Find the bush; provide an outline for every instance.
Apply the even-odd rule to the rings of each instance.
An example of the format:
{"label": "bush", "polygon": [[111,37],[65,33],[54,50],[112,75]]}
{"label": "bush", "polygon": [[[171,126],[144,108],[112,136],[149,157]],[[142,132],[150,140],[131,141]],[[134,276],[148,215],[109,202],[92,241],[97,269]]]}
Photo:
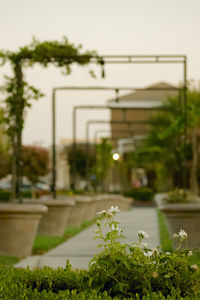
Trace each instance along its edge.
{"label": "bush", "polygon": [[78,272],[80,271],[71,271],[68,265],[65,269],[52,270],[51,268],[45,268],[41,270],[32,271],[28,270],[0,267],[0,279],[1,283],[0,288],[0,299],[33,300],[80,300],[118,300],[122,299],[124,300],[128,299],[141,300],[162,300],[166,299],[171,300],[192,300],[199,300],[198,296],[193,297],[189,296],[182,298],[180,290],[172,289],[170,293],[166,298],[161,291],[147,293],[141,296],[136,293],[133,297],[123,294],[112,297],[107,291],[99,292],[91,288],[89,290],[84,284],[84,278],[87,273],[86,271]]}
{"label": "bush", "polygon": [[[11,193],[10,191],[0,190],[0,202],[8,202],[11,198]],[[30,190],[26,191],[23,191],[22,193],[22,197],[25,198],[32,198],[32,191]],[[36,192],[36,198],[38,198],[43,195],[48,194],[49,194],[49,192],[37,191]]]}
{"label": "bush", "polygon": [[68,299],[77,300],[103,300],[120,299],[165,300],[200,299],[200,270],[197,264],[193,264],[191,259],[195,253],[187,249],[182,250],[185,243],[187,245],[187,234],[182,230],[177,234],[173,235],[177,243],[177,250],[172,253],[162,251],[158,248],[153,249],[149,249],[142,239],[149,237],[143,230],[138,231],[138,242],[130,244],[122,243],[123,234],[114,217],[119,207],[111,207],[109,210],[100,212],[106,219],[106,224],[109,230],[104,231],[100,220],[97,220],[96,238],[102,239],[102,244],[98,245],[104,249],[97,256],[96,254],[90,262],[88,271],[73,271],[68,261],[65,269],[52,270],[51,268],[45,268],[33,271],[13,268],[0,267],[0,299],[31,299],[35,300],[39,299],[48,300]]}
{"label": "bush", "polygon": [[134,297],[137,292],[140,297],[146,294],[154,292],[160,292],[163,296],[167,296],[174,292],[182,296],[197,296],[200,292],[200,273],[199,266],[190,264],[190,256],[193,256],[193,253],[187,249],[180,251],[187,242],[187,234],[182,230],[174,236],[177,244],[177,250],[172,253],[161,251],[160,248],[149,249],[143,241],[144,237],[148,238],[148,235],[142,230],[138,232],[138,243],[127,244],[121,242],[123,237],[122,230],[118,228],[118,222],[115,221],[114,216],[118,209],[113,207],[106,211],[101,211],[106,218],[106,224],[110,230],[104,234],[102,229],[101,222],[97,221],[98,230],[96,228],[97,238],[102,240],[104,249],[101,253],[94,256],[90,263],[88,277],[89,287],[98,291],[102,292],[106,290],[111,297],[118,296],[125,296]]}
{"label": "bush", "polygon": [[3,202],[8,202],[9,201],[11,196],[11,192],[2,190],[0,190],[0,201]]}
{"label": "bush", "polygon": [[139,188],[137,188],[124,192],[124,196],[129,197],[131,197],[135,199],[136,200],[146,201],[150,201],[153,200],[154,192],[151,188],[143,187]]}

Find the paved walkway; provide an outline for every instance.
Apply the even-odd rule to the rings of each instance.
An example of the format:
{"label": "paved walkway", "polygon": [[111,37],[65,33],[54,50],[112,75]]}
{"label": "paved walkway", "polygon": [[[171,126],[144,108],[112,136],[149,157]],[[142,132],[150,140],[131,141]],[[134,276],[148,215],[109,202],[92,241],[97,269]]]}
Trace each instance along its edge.
{"label": "paved walkway", "polygon": [[[70,239],[57,247],[51,250],[42,256],[30,257],[19,263],[15,266],[21,267],[25,267],[28,265],[32,268],[38,267],[49,266],[54,268],[61,267],[65,267],[68,258],[73,268],[83,269],[87,269],[90,260],[94,254],[100,251],[97,247],[101,240],[94,239],[95,234],[93,229],[97,228],[95,224],[80,233]],[[117,219],[120,223],[119,227],[123,229],[123,232],[126,237],[124,241],[130,243],[138,240],[137,233],[138,230],[143,230],[149,234],[150,238],[145,240],[150,248],[156,247],[159,243],[159,238],[157,218],[157,213],[155,208],[133,208],[130,210],[125,212],[121,212],[117,214]]]}

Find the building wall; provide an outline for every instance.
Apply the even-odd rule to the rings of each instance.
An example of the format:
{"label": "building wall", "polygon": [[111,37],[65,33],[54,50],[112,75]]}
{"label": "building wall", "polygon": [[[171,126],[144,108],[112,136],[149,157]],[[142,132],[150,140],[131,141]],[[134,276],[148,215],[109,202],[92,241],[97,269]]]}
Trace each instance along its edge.
{"label": "building wall", "polygon": [[[124,121],[146,121],[148,122],[152,116],[156,114],[159,110],[155,110],[133,109],[128,109],[124,110],[116,109],[111,109],[111,121],[123,121],[125,122],[121,124],[115,123],[111,123],[111,129],[112,137],[116,144],[116,139],[119,138],[129,138],[136,135],[144,135],[148,133],[149,129],[150,129],[149,124],[128,124]],[[125,131],[122,135],[121,131]]]}

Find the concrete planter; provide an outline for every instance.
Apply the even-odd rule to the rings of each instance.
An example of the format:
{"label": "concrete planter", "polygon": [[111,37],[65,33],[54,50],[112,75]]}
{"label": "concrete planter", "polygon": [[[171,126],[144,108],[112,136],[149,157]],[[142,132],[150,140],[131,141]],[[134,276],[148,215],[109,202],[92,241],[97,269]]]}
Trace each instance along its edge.
{"label": "concrete planter", "polygon": [[119,204],[119,208],[120,206],[122,210],[127,210],[131,209],[131,208],[133,204],[133,200],[134,202],[133,198],[127,197],[123,197],[122,196],[121,201]]}
{"label": "concrete planter", "polygon": [[55,236],[63,236],[65,229],[68,217],[72,208],[75,204],[75,201],[70,198],[64,198],[66,199],[58,200],[48,199],[40,200],[42,199],[36,200],[31,200],[31,203],[40,203],[46,205],[48,208],[48,212],[43,217],[40,222],[38,229],[38,233],[42,235]]}
{"label": "concrete planter", "polygon": [[191,248],[200,247],[200,230],[199,232],[200,224],[200,203],[185,203],[169,204],[164,201],[166,194],[159,194],[155,196],[155,201],[157,204],[158,208],[164,215],[168,229],[170,237],[175,233],[178,233],[182,229],[186,231],[188,235],[188,247]]}
{"label": "concrete planter", "polygon": [[165,200],[167,195],[166,193],[157,193],[156,195],[155,193],[154,199],[154,203],[155,201],[156,205],[158,208],[163,205],[167,203],[166,202]]}
{"label": "concrete planter", "polygon": [[85,206],[83,220],[84,222],[84,220],[89,221],[93,219],[96,215],[96,204],[94,200],[93,202],[93,198],[89,196],[75,196],[75,198],[76,202],[80,201],[84,201],[85,202]]}
{"label": "concrete planter", "polygon": [[106,209],[105,200],[106,199],[103,199],[102,195],[95,195],[93,198],[93,200],[96,204],[96,213]]}
{"label": "concrete planter", "polygon": [[100,207],[99,205],[99,210],[105,210],[109,208],[110,208],[111,204],[110,199],[111,199],[109,194],[102,194],[96,197],[99,197],[100,202],[99,203]]}
{"label": "concrete planter", "polygon": [[87,219],[84,218],[88,217],[87,215],[87,213],[90,217],[91,213],[87,211],[90,209],[91,199],[90,197],[76,196],[74,196],[74,199],[76,203],[74,207],[72,209],[70,213],[69,217],[67,221],[67,225],[70,226],[74,226],[78,227],[81,226],[82,222]]}
{"label": "concrete planter", "polygon": [[38,228],[39,222],[43,214],[47,213],[47,207],[43,205],[17,204],[0,204],[0,254],[12,256],[23,257],[31,255],[33,245],[36,233]]}

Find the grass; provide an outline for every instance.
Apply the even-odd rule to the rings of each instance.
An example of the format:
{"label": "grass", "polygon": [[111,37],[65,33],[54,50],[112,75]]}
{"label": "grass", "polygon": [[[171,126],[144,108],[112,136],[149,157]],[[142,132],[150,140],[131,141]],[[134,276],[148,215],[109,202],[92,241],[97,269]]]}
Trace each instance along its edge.
{"label": "grass", "polygon": [[163,251],[167,252],[171,252],[173,251],[172,244],[172,240],[170,239],[166,224],[165,223],[164,217],[162,213],[158,209],[158,220],[159,226],[160,240],[160,244],[163,250]]}
{"label": "grass", "polygon": [[66,240],[65,239],[64,237],[53,236],[49,236],[37,235],[35,239],[32,254],[35,255],[39,255],[44,253],[48,251],[54,247],[55,247]]}
{"label": "grass", "polygon": [[0,265],[4,265],[11,266],[17,263],[17,261],[18,263],[20,259],[18,257],[10,256],[0,256]]}

